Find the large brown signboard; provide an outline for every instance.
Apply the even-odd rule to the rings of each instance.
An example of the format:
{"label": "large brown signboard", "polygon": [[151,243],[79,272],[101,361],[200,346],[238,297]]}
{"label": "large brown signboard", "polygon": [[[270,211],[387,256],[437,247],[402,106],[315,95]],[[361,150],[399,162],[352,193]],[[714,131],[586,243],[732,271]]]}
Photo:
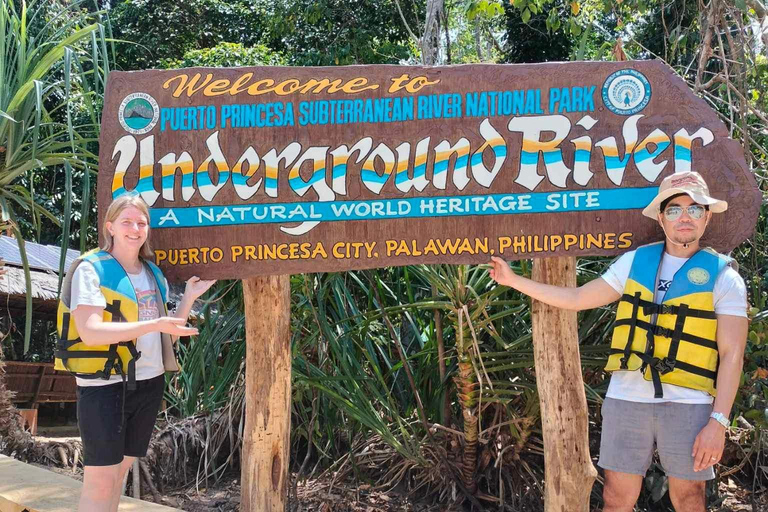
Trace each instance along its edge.
{"label": "large brown signboard", "polygon": [[716,113],[692,93],[683,81],[659,60],[608,63],[554,63],[530,65],[473,65],[435,68],[398,66],[210,68],[110,73],[102,121],[98,198],[101,213],[114,197],[129,192],[140,193],[151,208],[152,239],[157,262],[172,279],[197,275],[214,278],[342,270],[433,262],[484,263],[492,253],[508,260],[535,257],[617,254],[663,237],[659,228],[639,212],[654,196],[660,181],[669,174],[694,169],[705,177],[714,196],[728,200],[730,209],[715,218],[703,242],[725,252],[752,234],[761,198],[739,144],[731,139]]}

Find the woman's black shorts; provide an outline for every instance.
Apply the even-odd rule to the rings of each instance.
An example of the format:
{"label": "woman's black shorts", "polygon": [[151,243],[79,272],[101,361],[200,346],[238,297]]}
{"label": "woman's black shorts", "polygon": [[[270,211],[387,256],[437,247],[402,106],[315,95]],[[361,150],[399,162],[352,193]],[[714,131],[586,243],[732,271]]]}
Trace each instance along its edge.
{"label": "woman's black shorts", "polygon": [[84,387],[77,386],[77,409],[78,423],[84,450],[84,466],[105,466],[119,464],[125,456],[145,457],[162,399],[164,387],[164,374],[151,379],[137,381],[136,391],[126,390],[125,401],[123,412],[123,384],[119,383],[102,386]]}

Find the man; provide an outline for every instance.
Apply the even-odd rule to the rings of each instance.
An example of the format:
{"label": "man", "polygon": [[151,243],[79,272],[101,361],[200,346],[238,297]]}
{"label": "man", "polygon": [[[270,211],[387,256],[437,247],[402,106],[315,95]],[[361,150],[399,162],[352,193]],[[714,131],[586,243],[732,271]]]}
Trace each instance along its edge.
{"label": "man", "polygon": [[654,200],[643,211],[644,215],[658,221],[666,236],[664,241],[640,247],[619,257],[601,277],[577,288],[564,288],[535,282],[515,274],[503,260],[493,256],[491,278],[552,306],[577,311],[601,306],[619,300],[607,369],[612,375],[602,410],[603,423],[599,464],[605,471],[604,512],[632,512],[655,448],[669,479],[669,493],[676,512],[705,512],[705,481],[714,478],[713,467],[722,456],[731,408],[739,385],[748,326],[745,284],[728,258],[698,244],[713,214],[727,210],[727,203],[710,197],[707,185],[697,172],[679,172],[664,179]]}

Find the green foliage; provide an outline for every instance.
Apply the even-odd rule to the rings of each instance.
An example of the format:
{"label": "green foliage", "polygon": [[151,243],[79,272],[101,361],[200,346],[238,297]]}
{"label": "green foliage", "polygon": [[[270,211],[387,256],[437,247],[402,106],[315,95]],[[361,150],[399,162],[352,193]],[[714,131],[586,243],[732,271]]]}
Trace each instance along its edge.
{"label": "green foliage", "polygon": [[217,47],[221,42],[237,43],[249,48],[261,40],[264,31],[262,20],[265,14],[264,2],[257,0],[187,0],[180,2],[173,0],[124,0],[113,7],[110,12],[115,37],[117,41],[116,66],[124,70],[147,69],[161,67],[161,62],[184,60],[186,52]]}
{"label": "green foliage", "polygon": [[240,67],[249,66],[280,65],[284,64],[284,58],[262,45],[258,45],[251,47],[245,47],[240,43],[233,43],[223,42],[212,48],[187,51],[181,59],[162,61],[161,66],[165,68],[210,67]]}
{"label": "green foliage", "polygon": [[[411,56],[409,36],[399,16],[394,0],[374,2],[370,0],[275,0],[268,9],[265,20],[269,25],[263,43],[286,56],[291,65],[330,65],[399,63]],[[411,0],[399,0],[405,13],[415,13],[415,2]]]}
{"label": "green foliage", "polygon": [[[59,220],[38,202],[35,191],[36,175],[65,169],[65,174],[71,178],[73,168],[85,175],[97,158],[91,147],[97,138],[99,117],[96,98],[102,93],[109,69],[104,26],[99,23],[100,13],[91,14],[84,10],[85,2],[34,1],[17,6],[12,0],[2,0],[0,7],[0,154],[4,155],[0,161],[0,223],[12,226],[22,253],[28,286],[24,351],[28,350],[31,327],[32,298],[23,240],[25,234],[18,214],[23,214],[28,226],[38,230],[43,216],[58,226]],[[63,218],[64,232],[69,229],[71,218]],[[69,240],[64,238],[65,248]]]}
{"label": "green foliage", "polygon": [[478,17],[487,19],[491,19],[496,16],[503,14],[504,11],[503,2],[496,0],[470,0],[466,2],[465,9],[467,18],[471,21],[475,20]]}
{"label": "green foliage", "polygon": [[516,6],[507,6],[505,14],[506,20],[506,26],[505,53],[503,61],[507,63],[529,63],[568,60],[577,41],[574,36],[550,30],[551,19],[559,19],[558,17],[566,7],[562,7],[560,11],[555,10],[545,13],[533,4],[528,5],[522,9]]}
{"label": "green foliage", "polygon": [[245,355],[244,314],[240,308],[221,308],[221,304],[213,302],[204,306],[198,317],[199,335],[178,342],[178,359],[182,371],[171,377],[165,393],[165,397],[170,410],[181,418],[188,417],[200,412],[211,413],[224,406],[230,400],[230,391],[244,365]]}

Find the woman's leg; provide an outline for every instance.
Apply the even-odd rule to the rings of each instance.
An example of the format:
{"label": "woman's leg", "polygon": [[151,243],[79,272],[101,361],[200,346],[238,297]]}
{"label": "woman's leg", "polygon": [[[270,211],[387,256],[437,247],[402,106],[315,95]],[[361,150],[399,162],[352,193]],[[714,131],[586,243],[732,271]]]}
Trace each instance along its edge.
{"label": "woman's leg", "polygon": [[104,512],[109,510],[115,493],[120,491],[119,488],[116,492],[117,481],[121,466],[120,464],[105,466],[84,466],[84,480],[78,510],[80,512]]}
{"label": "woman's leg", "polygon": [[119,472],[117,478],[116,484],[111,503],[110,512],[117,512],[120,499],[122,495],[124,479],[127,473],[131,467],[135,459],[135,457],[126,456],[119,466]]}
{"label": "woman's leg", "polygon": [[77,388],[77,400],[78,423],[84,451],[84,481],[79,507],[79,512],[109,512],[115,494],[120,492],[118,481],[124,450],[125,429],[121,427],[122,413],[122,383],[108,385]]}

